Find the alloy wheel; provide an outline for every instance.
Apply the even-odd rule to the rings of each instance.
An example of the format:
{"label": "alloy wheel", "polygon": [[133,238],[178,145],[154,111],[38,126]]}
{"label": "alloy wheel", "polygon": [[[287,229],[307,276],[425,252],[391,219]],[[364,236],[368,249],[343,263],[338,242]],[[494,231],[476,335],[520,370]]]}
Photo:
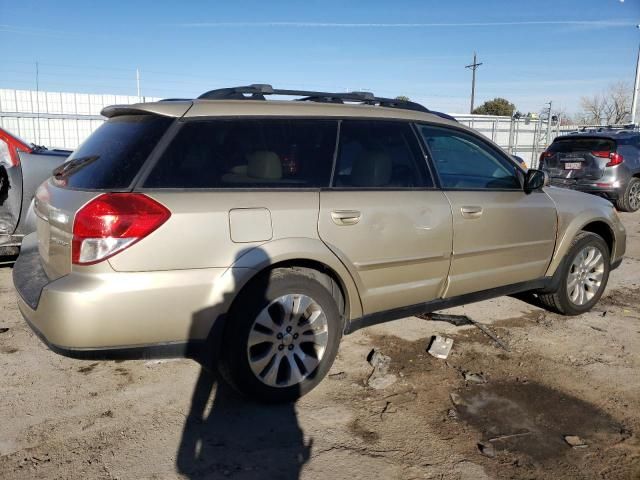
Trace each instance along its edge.
{"label": "alloy wheel", "polygon": [[248,336],[247,352],[251,370],[260,381],[271,387],[288,387],[299,383],[312,374],[321,362],[327,347],[329,337],[327,317],[318,303],[309,296],[302,294],[289,294],[276,298],[259,313],[252,326]]}
{"label": "alloy wheel", "polygon": [[629,192],[629,205],[633,211],[640,209],[640,182],[634,182]]}
{"label": "alloy wheel", "polygon": [[567,279],[567,291],[570,301],[574,304],[580,306],[589,302],[598,292],[601,287],[604,274],[604,258],[600,250],[592,246],[587,246],[575,256],[570,267]]}

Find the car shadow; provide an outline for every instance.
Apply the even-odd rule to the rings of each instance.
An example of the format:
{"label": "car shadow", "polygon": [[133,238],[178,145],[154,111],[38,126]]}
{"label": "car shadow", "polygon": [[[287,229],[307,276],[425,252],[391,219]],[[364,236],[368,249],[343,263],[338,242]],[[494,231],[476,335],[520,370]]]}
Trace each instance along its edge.
{"label": "car shadow", "polygon": [[[221,478],[248,479],[298,479],[303,465],[310,459],[312,440],[305,444],[304,434],[298,422],[294,403],[276,404],[261,404],[240,395],[227,383],[218,371],[217,359],[224,348],[225,323],[233,319],[227,315],[216,318],[205,348],[199,348],[189,355],[200,362],[200,370],[192,396],[190,409],[187,415],[176,457],[177,472],[190,479],[212,479]],[[255,294],[250,301],[255,302],[266,302],[266,293],[268,286],[268,276],[258,276],[252,280],[252,290]],[[192,331],[199,330],[202,321],[215,309],[209,308],[193,314]],[[252,249],[252,255],[267,255],[262,251]],[[246,252],[242,251],[236,260]]]}

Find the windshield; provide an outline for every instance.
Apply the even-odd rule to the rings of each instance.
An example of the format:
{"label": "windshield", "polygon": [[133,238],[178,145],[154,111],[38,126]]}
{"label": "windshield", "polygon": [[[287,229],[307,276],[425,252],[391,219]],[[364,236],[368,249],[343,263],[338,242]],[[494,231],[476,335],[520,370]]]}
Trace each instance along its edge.
{"label": "windshield", "polygon": [[126,115],[111,118],[101,126],[71,155],[66,163],[54,171],[54,179],[59,185],[73,188],[95,190],[123,189],[129,187],[136,175],[151,152],[172,121],[172,119],[155,115]]}

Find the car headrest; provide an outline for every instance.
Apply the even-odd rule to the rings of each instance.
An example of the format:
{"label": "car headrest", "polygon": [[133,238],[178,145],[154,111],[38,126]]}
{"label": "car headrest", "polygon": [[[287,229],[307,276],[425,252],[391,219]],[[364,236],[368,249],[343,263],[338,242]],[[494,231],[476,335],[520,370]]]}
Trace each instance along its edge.
{"label": "car headrest", "polygon": [[391,182],[392,164],[390,157],[386,154],[382,152],[372,152],[364,152],[356,158],[352,166],[351,179],[352,186],[369,187],[375,187],[387,185]]}
{"label": "car headrest", "polygon": [[250,153],[247,157],[248,162],[247,169],[247,175],[252,178],[272,180],[278,180],[282,178],[282,164],[277,154],[270,151],[258,151]]}

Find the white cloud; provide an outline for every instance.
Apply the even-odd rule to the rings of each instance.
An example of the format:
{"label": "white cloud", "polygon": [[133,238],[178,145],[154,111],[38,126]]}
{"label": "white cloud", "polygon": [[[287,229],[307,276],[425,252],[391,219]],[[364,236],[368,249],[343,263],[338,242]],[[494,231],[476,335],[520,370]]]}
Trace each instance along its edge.
{"label": "white cloud", "polygon": [[515,21],[493,22],[444,22],[422,23],[353,23],[331,22],[310,22],[296,21],[274,22],[199,22],[174,24],[174,26],[186,28],[273,28],[419,28],[442,27],[481,27],[504,26],[525,26],[558,25],[603,28],[626,26],[634,26],[633,22],[621,20],[541,20],[537,21]]}

